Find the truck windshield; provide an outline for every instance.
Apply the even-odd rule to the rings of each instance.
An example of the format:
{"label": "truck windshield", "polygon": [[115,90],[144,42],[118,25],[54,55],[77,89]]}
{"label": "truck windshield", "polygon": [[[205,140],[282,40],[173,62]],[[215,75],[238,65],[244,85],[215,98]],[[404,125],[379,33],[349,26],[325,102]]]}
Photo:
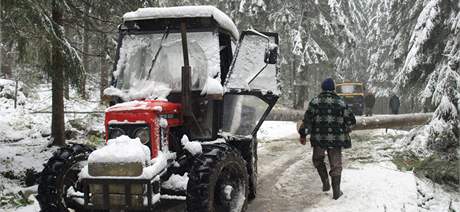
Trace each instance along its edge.
{"label": "truck windshield", "polygon": [[355,93],[362,93],[363,91],[362,86],[358,84],[350,84],[348,85],[338,85],[337,88],[337,93],[344,93],[348,94]]}
{"label": "truck windshield", "polygon": [[[149,88],[163,90],[158,88],[165,88],[173,92],[181,90],[181,68],[183,65],[183,58],[181,38],[181,33],[168,33],[163,40],[164,33],[157,33],[155,34],[129,34],[124,36],[122,42],[120,49],[120,55],[114,75],[117,81],[116,87],[128,95],[132,94],[137,98],[145,98],[155,96],[155,91],[145,91]],[[218,36],[216,32],[187,32],[190,66],[192,67],[191,82],[192,90],[201,90],[206,82],[208,76],[212,77],[217,76],[220,70],[220,61]],[[158,55],[154,65],[152,63],[157,53]],[[150,68],[151,72],[148,78]]]}

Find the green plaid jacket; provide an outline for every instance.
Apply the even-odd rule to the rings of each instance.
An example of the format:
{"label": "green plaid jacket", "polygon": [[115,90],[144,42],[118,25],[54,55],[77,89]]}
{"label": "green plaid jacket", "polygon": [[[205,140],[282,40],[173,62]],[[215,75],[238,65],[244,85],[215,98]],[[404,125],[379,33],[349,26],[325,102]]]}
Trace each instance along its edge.
{"label": "green plaid jacket", "polygon": [[341,98],[333,92],[326,91],[321,93],[316,97],[312,99],[304,116],[303,125],[299,130],[300,135],[303,137],[310,133],[311,146],[319,146],[322,148],[334,148],[336,147],[351,148],[351,140],[349,134],[351,131],[351,127],[357,123],[354,115]]}

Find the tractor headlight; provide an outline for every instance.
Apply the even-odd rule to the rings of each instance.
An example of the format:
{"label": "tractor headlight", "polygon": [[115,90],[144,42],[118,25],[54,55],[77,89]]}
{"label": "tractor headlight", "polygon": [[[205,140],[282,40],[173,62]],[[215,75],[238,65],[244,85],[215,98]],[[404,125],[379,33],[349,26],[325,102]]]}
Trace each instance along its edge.
{"label": "tractor headlight", "polygon": [[114,139],[122,135],[126,135],[126,133],[123,129],[119,128],[109,128],[109,139]]}
{"label": "tractor headlight", "polygon": [[142,144],[147,144],[150,140],[149,129],[146,127],[142,127],[144,128],[140,128],[135,131],[134,136],[135,138],[139,138]]}

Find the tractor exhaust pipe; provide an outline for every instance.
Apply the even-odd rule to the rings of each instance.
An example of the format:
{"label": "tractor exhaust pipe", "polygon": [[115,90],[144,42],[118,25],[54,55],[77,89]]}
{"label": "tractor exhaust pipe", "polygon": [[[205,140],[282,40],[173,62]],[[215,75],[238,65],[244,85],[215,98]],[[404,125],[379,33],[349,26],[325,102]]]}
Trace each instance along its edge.
{"label": "tractor exhaust pipe", "polygon": [[[182,74],[181,79],[182,85],[181,89],[182,93],[182,97],[181,101],[182,105],[182,113],[181,117],[184,122],[184,124],[190,126],[191,129],[197,129],[201,136],[205,134],[193,112],[192,104],[191,99],[191,68],[189,62],[189,58],[187,41],[187,37],[186,20],[182,19],[180,26],[181,33],[181,37],[183,52],[183,57],[184,65],[182,68]],[[191,134],[189,138],[194,138]]]}
{"label": "tractor exhaust pipe", "polygon": [[182,118],[188,117],[193,116],[192,112],[191,103],[191,68],[189,62],[189,60],[187,38],[186,20],[184,19],[183,18],[180,25],[183,54],[184,67],[183,65],[182,69],[182,73],[181,79],[182,85],[181,89],[182,93],[182,97],[181,101],[182,105]]}

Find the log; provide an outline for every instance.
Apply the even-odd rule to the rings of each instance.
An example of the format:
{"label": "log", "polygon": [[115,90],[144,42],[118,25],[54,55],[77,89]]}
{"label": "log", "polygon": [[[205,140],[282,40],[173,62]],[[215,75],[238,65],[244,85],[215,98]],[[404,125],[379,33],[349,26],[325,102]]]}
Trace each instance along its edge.
{"label": "log", "polygon": [[413,114],[381,115],[375,115],[370,117],[366,117],[362,116],[355,118],[357,119],[357,123],[353,130],[365,130],[369,129],[390,128],[400,128],[413,127],[427,124],[431,119],[433,115],[432,113],[411,113]]}
{"label": "log", "polygon": [[[357,123],[353,130],[365,130],[369,129],[390,128],[395,128],[412,127],[426,124],[430,121],[433,115],[432,113],[413,113],[409,114],[399,114],[395,115],[391,114],[385,115],[376,115],[368,117],[364,116],[356,116]],[[288,109],[284,108],[274,108],[267,117],[266,120],[281,121],[293,121],[297,122],[303,119],[305,111],[301,110]]]}
{"label": "log", "polygon": [[269,114],[266,119],[266,120],[279,121],[294,121],[296,122],[302,120],[305,112],[304,110],[299,110],[283,108],[274,108]]}

